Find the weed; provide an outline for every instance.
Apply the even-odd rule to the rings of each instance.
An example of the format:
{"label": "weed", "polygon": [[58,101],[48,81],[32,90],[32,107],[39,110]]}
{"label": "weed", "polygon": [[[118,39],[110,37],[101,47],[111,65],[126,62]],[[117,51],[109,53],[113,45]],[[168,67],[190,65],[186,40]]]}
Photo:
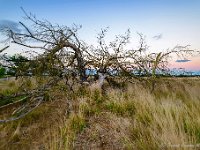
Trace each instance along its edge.
{"label": "weed", "polygon": [[70,127],[75,133],[80,132],[86,127],[86,123],[84,118],[82,117],[84,116],[77,115],[75,114],[70,116],[70,120],[69,125]]}

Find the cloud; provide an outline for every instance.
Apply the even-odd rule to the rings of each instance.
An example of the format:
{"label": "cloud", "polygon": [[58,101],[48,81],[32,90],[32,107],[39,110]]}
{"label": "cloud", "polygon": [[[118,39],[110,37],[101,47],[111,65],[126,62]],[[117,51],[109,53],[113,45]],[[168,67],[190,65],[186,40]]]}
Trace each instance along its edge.
{"label": "cloud", "polygon": [[19,23],[9,20],[0,20],[0,30],[7,29],[5,28],[10,29],[16,32],[21,32],[20,25]]}
{"label": "cloud", "polygon": [[188,62],[192,60],[185,59],[183,60],[176,60],[176,62],[181,63]]}
{"label": "cloud", "polygon": [[152,38],[156,40],[158,40],[162,38],[164,36],[161,34],[159,34],[152,37]]}

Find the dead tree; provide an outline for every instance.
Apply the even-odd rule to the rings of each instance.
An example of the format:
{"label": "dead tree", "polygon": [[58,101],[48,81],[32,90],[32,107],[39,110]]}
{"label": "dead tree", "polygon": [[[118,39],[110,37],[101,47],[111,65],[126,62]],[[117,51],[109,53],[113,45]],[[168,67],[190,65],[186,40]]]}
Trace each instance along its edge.
{"label": "dead tree", "polygon": [[[138,34],[140,38],[139,47],[136,49],[128,49],[126,46],[128,45],[130,38],[130,33],[129,29],[124,35],[118,35],[112,42],[106,43],[105,37],[108,29],[102,29],[97,38],[98,42],[98,46],[89,46],[78,37],[78,30],[82,27],[75,25],[71,27],[55,25],[46,20],[38,20],[33,14],[27,14],[23,9],[26,18],[32,25],[27,25],[23,22],[19,22],[22,28],[24,29],[23,32],[19,32],[6,28],[4,32],[6,32],[11,44],[15,44],[20,45],[28,49],[33,49],[34,51],[41,50],[44,52],[39,54],[32,59],[26,62],[26,68],[32,72],[36,76],[42,76],[46,73],[51,78],[47,84],[39,86],[38,88],[31,91],[24,91],[22,95],[28,96],[29,94],[30,98],[27,105],[20,108],[18,112],[26,112],[25,114],[21,114],[16,118],[12,118],[5,120],[0,120],[0,122],[6,122],[18,119],[29,113],[32,110],[40,105],[43,101],[45,91],[47,91],[59,81],[66,77],[66,82],[69,82],[68,77],[73,77],[75,80],[78,75],[80,83],[83,83],[86,79],[85,69],[86,65],[92,65],[96,68],[100,78],[99,84],[102,86],[105,77],[110,75],[109,68],[112,67],[118,69],[118,76],[121,78],[131,79],[133,78],[141,80],[141,74],[145,76],[150,76],[153,81],[153,89],[154,89],[157,70],[164,70],[167,66],[168,58],[173,54],[184,57],[187,53],[191,54],[194,50],[189,49],[189,46],[177,46],[171,50],[165,52],[155,53],[148,53],[148,47],[142,34]],[[140,74],[139,76],[134,74],[133,70],[139,70]],[[142,80],[149,81],[149,78],[146,79],[142,78]],[[8,47],[4,47],[0,52],[1,52]],[[130,65],[132,69],[127,69]],[[73,88],[69,86],[71,90]],[[13,97],[14,95],[9,96]]]}
{"label": "dead tree", "polygon": [[[82,26],[73,25],[71,28],[66,26],[54,25],[49,22],[45,20],[44,21],[38,20],[33,14],[28,14],[24,11],[25,16],[28,21],[33,24],[29,26],[22,22],[19,22],[23,29],[24,28],[23,32],[18,32],[11,29],[5,28],[6,29],[2,32],[6,32],[11,44],[15,44],[20,45],[28,49],[33,49],[34,51],[41,50],[44,52],[36,56],[31,60],[26,63],[27,69],[31,71],[35,76],[43,76],[46,72],[51,78],[48,83],[40,86],[36,89],[29,91],[23,91],[21,95],[27,96],[28,95],[30,96],[26,106],[22,106],[19,110],[15,112],[15,114],[21,112],[26,112],[21,114],[17,117],[12,117],[6,120],[0,120],[0,122],[6,122],[15,120],[20,118],[24,116],[37,107],[43,102],[44,96],[45,91],[57,84],[58,81],[62,80],[65,76],[65,70],[69,71],[69,69],[73,70],[77,70],[81,82],[85,80],[85,61],[83,55],[87,50],[84,42],[80,41],[78,37],[77,32]],[[17,94],[15,94],[10,96],[6,98],[11,98]],[[0,50],[2,51],[6,49],[7,47]],[[34,107],[28,107],[32,105]]]}
{"label": "dead tree", "polygon": [[[74,65],[79,72],[80,78],[82,80],[84,80],[85,76],[85,70],[84,72],[85,62],[83,56],[84,51],[86,51],[86,49],[83,42],[78,38],[77,31],[82,27],[80,26],[75,25],[72,27],[62,26],[58,25],[54,25],[47,21],[46,20],[42,21],[37,19],[34,15],[30,14],[28,14],[24,11],[25,16],[26,18],[32,25],[31,27],[26,25],[22,22],[19,22],[24,29],[24,32],[17,32],[10,29],[6,29],[8,33],[7,35],[8,35],[12,43],[23,46],[24,47],[36,50],[39,49],[44,51],[44,53],[38,57],[38,61],[44,59],[45,63],[49,63],[52,68],[56,68],[60,67],[62,68],[68,65],[74,64]],[[66,51],[66,53],[70,53],[72,58],[69,60],[61,61],[60,56],[63,51]]]}

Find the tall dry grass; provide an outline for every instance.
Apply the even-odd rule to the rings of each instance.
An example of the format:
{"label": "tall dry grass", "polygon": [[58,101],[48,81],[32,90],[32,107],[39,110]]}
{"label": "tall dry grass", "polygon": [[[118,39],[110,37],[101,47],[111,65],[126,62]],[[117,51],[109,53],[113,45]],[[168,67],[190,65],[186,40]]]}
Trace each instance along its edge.
{"label": "tall dry grass", "polygon": [[197,78],[160,78],[156,83],[155,89],[153,93],[147,85],[138,83],[125,85],[123,88],[112,88],[105,82],[103,90],[96,86],[76,86],[73,92],[69,91],[62,83],[53,89],[50,94],[51,100],[46,102],[37,109],[23,119],[10,123],[0,125],[0,149],[13,149],[17,147],[21,149],[46,149],[50,150],[81,149],[171,149],[176,148],[181,149],[196,148],[197,150],[200,142],[200,95],[199,91],[200,87],[200,80]]}

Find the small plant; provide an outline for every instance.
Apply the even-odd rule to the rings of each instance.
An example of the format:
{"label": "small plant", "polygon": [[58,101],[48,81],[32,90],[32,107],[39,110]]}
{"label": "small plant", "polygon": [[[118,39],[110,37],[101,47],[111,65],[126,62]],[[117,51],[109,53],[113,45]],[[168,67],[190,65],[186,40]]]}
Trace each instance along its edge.
{"label": "small plant", "polygon": [[96,103],[97,104],[99,104],[103,102],[103,97],[100,90],[98,89],[96,89],[93,91],[92,98]]}
{"label": "small plant", "polygon": [[77,115],[75,114],[70,116],[70,120],[69,125],[72,130],[76,133],[78,133],[82,131],[86,126],[86,123],[84,118],[82,117],[84,116]]}

